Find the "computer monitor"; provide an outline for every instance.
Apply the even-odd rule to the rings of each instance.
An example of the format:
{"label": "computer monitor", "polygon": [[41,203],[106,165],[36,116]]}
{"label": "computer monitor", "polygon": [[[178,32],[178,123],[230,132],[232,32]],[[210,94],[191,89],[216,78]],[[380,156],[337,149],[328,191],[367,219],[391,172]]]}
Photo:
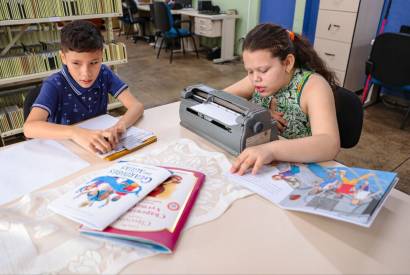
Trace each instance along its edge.
{"label": "computer monitor", "polygon": [[212,1],[199,0],[198,3],[198,11],[209,11],[213,10],[213,8]]}
{"label": "computer monitor", "polygon": [[175,3],[181,4],[183,8],[192,8],[192,0],[175,0]]}

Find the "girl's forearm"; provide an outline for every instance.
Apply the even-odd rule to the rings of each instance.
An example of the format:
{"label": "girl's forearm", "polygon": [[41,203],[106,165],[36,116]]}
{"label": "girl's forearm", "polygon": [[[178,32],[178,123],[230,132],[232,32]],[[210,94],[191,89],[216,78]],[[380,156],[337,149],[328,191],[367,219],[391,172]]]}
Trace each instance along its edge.
{"label": "girl's forearm", "polygon": [[317,135],[303,138],[291,139],[284,139],[276,141],[271,142],[270,150],[274,156],[275,160],[281,161],[298,162],[318,162],[330,160],[334,159],[337,155],[340,149],[338,138],[335,138],[330,135],[324,134]]}

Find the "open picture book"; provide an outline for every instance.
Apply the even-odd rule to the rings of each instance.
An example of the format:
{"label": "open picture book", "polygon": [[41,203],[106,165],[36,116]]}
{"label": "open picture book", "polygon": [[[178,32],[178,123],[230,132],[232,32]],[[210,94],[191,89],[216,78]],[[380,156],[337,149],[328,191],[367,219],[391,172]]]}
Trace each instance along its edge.
{"label": "open picture book", "polygon": [[165,167],[173,174],[169,178],[155,189],[145,198],[103,231],[94,230],[83,226],[79,229],[82,233],[96,237],[100,237],[132,246],[143,246],[148,247],[162,253],[172,253],[174,249],[180,234],[185,224],[206,176],[200,172],[176,168]]}
{"label": "open picture book", "polygon": [[119,218],[120,216],[133,207],[159,185],[173,174],[167,169],[155,166],[131,162],[118,162],[106,168],[96,172],[94,177],[66,193],[49,204],[48,208],[56,213],[78,222],[96,230],[102,230]]}
{"label": "open picture book", "polygon": [[257,193],[282,208],[316,214],[366,227],[370,227],[390,192],[398,181],[397,173],[351,167],[347,167],[334,161],[329,162],[301,164],[297,163],[278,163],[263,167],[255,176],[250,173],[241,176],[234,174],[227,174],[228,178]]}
{"label": "open picture book", "polygon": [[[153,132],[132,126],[127,129],[126,133],[122,136],[118,145],[110,152],[102,154],[98,154],[98,156],[104,159],[109,160],[114,160],[139,149],[143,147],[156,141],[157,139]],[[100,130],[109,128],[113,126],[118,122],[119,119],[107,114],[106,114],[85,121],[78,124],[78,128],[79,127],[92,130]]]}

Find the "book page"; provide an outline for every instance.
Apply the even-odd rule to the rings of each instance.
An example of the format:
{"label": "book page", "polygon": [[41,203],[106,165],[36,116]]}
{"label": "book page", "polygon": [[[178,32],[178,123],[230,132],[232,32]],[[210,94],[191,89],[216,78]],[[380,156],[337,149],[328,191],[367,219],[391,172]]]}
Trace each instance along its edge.
{"label": "book page", "polygon": [[265,166],[255,175],[250,174],[252,173],[248,173],[242,176],[235,174],[230,173],[226,174],[227,178],[238,183],[274,203],[277,204],[287,196],[287,195],[294,190],[288,185],[286,181],[282,180],[277,180],[272,177],[280,172],[277,168],[270,166]]}
{"label": "book page", "polygon": [[0,196],[0,205],[9,202],[21,196],[29,193],[76,172],[88,166],[90,164],[83,160],[59,143],[52,140],[33,139],[28,141],[22,142],[6,148],[0,151],[0,163],[1,171],[0,190],[8,190],[2,192]]}
{"label": "book page", "polygon": [[156,187],[172,174],[166,169],[154,166],[128,162],[120,162],[100,171],[97,176],[77,187],[51,203],[49,207],[51,210],[66,217],[81,223],[93,229],[102,230],[141,200]]}

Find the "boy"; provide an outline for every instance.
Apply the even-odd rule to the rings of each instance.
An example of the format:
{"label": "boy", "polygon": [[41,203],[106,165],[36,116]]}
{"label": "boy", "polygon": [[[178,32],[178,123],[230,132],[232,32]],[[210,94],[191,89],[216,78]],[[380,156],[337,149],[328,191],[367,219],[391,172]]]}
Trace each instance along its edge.
{"label": "boy", "polygon": [[[43,82],[40,93],[33,105],[30,113],[24,125],[24,133],[27,138],[70,139],[91,152],[98,152],[105,153],[111,151],[117,144],[122,134],[142,116],[143,106],[130,92],[127,85],[106,66],[102,65],[103,45],[103,38],[100,32],[92,23],[80,20],[69,23],[61,31],[61,48],[60,55],[64,65],[61,71],[50,76]],[[77,127],[73,124],[107,113],[108,93],[119,99],[127,110],[120,120],[111,128],[102,130],[90,130]]]}

